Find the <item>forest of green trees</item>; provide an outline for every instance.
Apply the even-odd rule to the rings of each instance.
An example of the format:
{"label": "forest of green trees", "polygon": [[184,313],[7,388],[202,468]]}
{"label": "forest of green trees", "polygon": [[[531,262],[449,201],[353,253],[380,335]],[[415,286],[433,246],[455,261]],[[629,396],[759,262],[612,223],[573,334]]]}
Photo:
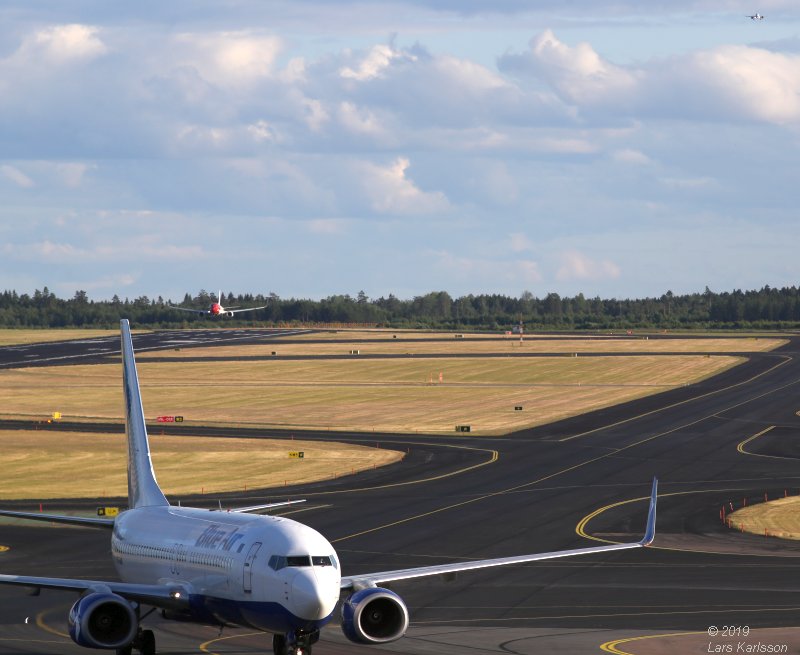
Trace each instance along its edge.
{"label": "forest of green trees", "polygon": [[630,329],[635,328],[667,329],[800,328],[800,290],[796,287],[773,288],[766,286],[756,291],[713,292],[708,287],[701,293],[676,295],[669,291],[659,297],[636,299],[585,298],[581,293],[573,297],[562,297],[554,292],[540,298],[525,290],[518,298],[493,293],[454,297],[443,291],[433,292],[405,300],[392,296],[371,299],[362,291],[355,296],[335,295],[319,300],[281,298],[275,294],[223,294],[222,303],[226,307],[267,305],[264,309],[230,318],[212,319],[172,310],[168,304],[204,309],[218,298],[204,289],[194,296],[188,293],[179,302],[143,296],[133,299],[92,300],[81,289],[68,299],[60,299],[46,288],[31,295],[8,290],[0,293],[0,327],[78,327],[115,328],[123,316],[139,327],[176,327],[222,325],[331,325],[354,324],[391,327],[419,327],[445,329],[508,329],[522,321],[526,331],[541,329],[580,330]]}

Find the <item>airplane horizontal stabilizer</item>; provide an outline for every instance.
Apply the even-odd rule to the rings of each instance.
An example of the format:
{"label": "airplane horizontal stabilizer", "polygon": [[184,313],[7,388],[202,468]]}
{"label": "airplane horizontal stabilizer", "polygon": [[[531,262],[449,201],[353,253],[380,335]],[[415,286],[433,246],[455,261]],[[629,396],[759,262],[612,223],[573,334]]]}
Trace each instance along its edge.
{"label": "airplane horizontal stabilizer", "polygon": [[234,513],[256,513],[262,511],[306,502],[306,500],[302,499],[300,500],[292,500],[272,503],[260,505],[256,505],[229,509],[219,511],[226,511]]}

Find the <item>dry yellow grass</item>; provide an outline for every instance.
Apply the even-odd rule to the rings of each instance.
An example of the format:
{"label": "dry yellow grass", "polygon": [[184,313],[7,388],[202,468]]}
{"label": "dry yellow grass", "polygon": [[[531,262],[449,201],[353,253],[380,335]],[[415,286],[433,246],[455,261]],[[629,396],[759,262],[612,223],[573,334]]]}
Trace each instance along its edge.
{"label": "dry yellow grass", "polygon": [[[15,345],[24,345],[36,343],[82,339],[89,339],[101,337],[118,336],[119,330],[73,329],[43,329],[39,330],[29,329],[0,329],[0,346]],[[142,331],[133,331],[137,334]]]}
{"label": "dry yellow grass", "polygon": [[149,351],[137,355],[138,360],[161,357],[193,358],[210,356],[223,357],[270,356],[273,351],[279,356],[300,355],[306,356],[325,355],[348,355],[353,350],[359,350],[361,355],[370,354],[493,354],[542,353],[619,353],[634,352],[638,353],[693,352],[761,352],[771,350],[785,344],[786,340],[771,338],[726,339],[722,338],[685,339],[620,339],[570,338],[520,341],[516,339],[499,337],[483,338],[477,341],[450,340],[440,341],[423,341],[420,335],[411,343],[398,341],[390,338],[379,342],[360,342],[355,340],[344,343],[284,343],[279,339],[269,344],[222,346],[194,348],[166,351]]}
{"label": "dry yellow grass", "polygon": [[770,536],[796,540],[800,540],[800,497],[788,497],[772,501],[751,505],[738,510],[728,515],[731,527],[746,532],[762,535],[766,533]]}
{"label": "dry yellow grass", "polygon": [[[146,363],[143,359],[138,366],[145,410],[151,420],[161,414],[185,416],[186,424],[240,424],[305,429],[453,432],[456,424],[470,424],[478,434],[499,434],[608,406],[708,377],[740,361],[734,357],[651,356],[567,357],[524,359],[494,358],[422,360],[307,360],[303,361]],[[0,405],[3,416],[45,417],[59,410],[65,418],[121,418],[120,368],[118,364],[0,370]],[[514,405],[523,405],[524,411],[514,411]]]}
{"label": "dry yellow grass", "polygon": [[[319,442],[160,436],[151,434],[151,447],[155,471],[165,494],[175,500],[184,495],[273,487],[333,478],[402,460],[403,454],[397,451],[344,444]],[[125,436],[121,434],[70,433],[39,430],[35,431],[0,431],[0,458],[3,463],[0,475],[0,500],[21,499],[45,500],[50,498],[127,496]],[[304,459],[289,458],[289,451],[304,451]]]}

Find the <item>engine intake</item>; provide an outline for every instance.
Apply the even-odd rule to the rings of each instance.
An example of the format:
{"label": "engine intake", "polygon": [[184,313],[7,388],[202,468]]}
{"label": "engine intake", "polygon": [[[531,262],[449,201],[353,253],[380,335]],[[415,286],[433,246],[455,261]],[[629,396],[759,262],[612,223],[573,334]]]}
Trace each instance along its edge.
{"label": "engine intake", "polygon": [[82,597],[71,608],[68,619],[70,636],[74,642],[83,647],[109,649],[123,648],[132,642],[138,632],[138,621],[132,606],[121,596],[111,593],[95,592]]}
{"label": "engine intake", "polygon": [[371,644],[385,643],[397,640],[405,634],[409,624],[409,617],[407,607],[399,596],[390,590],[382,588],[370,588],[360,590],[351,595],[342,605],[342,631],[348,639],[356,643]]}

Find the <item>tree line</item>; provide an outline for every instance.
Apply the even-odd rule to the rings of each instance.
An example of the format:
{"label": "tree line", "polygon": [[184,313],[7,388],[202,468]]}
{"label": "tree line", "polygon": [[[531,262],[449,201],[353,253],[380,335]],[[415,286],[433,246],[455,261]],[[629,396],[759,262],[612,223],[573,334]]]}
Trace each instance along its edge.
{"label": "tree line", "polygon": [[195,316],[169,308],[170,303],[196,309],[205,309],[218,299],[216,294],[203,290],[194,295],[187,292],[180,302],[144,296],[132,299],[91,300],[85,291],[77,290],[72,298],[60,299],[46,287],[30,295],[10,290],[0,292],[0,328],[41,328],[74,327],[115,328],[120,318],[128,318],[135,326],[161,328],[221,325],[357,325],[446,329],[507,330],[522,323],[525,331],[544,329],[560,330],[665,329],[800,328],[800,287],[773,288],[766,286],[759,290],[715,292],[706,287],[703,292],[679,295],[668,291],[659,297],[632,299],[585,298],[583,294],[565,298],[553,292],[539,298],[527,290],[518,297],[495,294],[471,294],[454,298],[444,291],[432,292],[409,299],[399,299],[393,295],[372,299],[362,291],[354,295],[334,295],[318,300],[279,297],[275,294],[222,294],[222,306],[267,306],[229,319]]}

